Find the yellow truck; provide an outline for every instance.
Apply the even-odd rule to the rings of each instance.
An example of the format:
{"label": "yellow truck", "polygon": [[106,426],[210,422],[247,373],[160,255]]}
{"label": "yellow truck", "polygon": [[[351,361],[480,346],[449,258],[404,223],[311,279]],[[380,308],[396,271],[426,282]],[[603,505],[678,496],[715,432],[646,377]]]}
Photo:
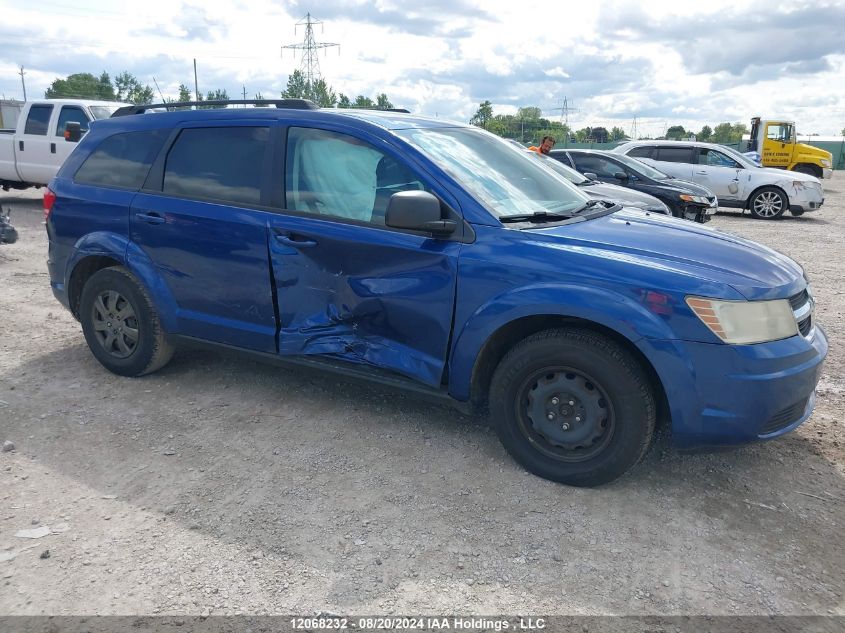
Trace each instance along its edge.
{"label": "yellow truck", "polygon": [[755,152],[760,156],[762,166],[785,169],[812,175],[820,179],[832,177],[832,154],[828,151],[805,144],[796,142],[795,122],[779,120],[762,120],[759,116],[751,119],[750,137],[746,151]]}

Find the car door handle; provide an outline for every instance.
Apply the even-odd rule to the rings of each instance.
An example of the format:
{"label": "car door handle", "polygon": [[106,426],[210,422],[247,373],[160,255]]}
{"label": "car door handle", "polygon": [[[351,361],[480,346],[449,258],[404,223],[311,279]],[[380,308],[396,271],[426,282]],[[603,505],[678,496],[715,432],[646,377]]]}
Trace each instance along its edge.
{"label": "car door handle", "polygon": [[51,153],[54,154],[56,153],[56,144],[53,142],[51,142],[50,147]]}
{"label": "car door handle", "polygon": [[166,218],[159,214],[155,212],[150,212],[148,213],[145,212],[141,213],[137,213],[136,216],[138,219],[149,224],[162,224],[166,222]]}
{"label": "car door handle", "polygon": [[19,142],[19,151],[24,151],[24,142],[25,141],[21,140]]}
{"label": "car door handle", "polygon": [[274,236],[279,243],[296,248],[308,248],[317,246],[317,242],[309,239],[299,240],[288,234],[282,234],[276,233]]}
{"label": "car door handle", "polygon": [[705,171],[700,171],[696,172],[697,174],[706,175],[708,173],[705,169]]}

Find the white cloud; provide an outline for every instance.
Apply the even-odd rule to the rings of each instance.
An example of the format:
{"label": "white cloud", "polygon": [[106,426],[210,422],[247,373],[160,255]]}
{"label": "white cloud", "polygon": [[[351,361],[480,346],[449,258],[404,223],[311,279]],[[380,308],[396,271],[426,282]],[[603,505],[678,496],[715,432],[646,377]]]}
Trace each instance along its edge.
{"label": "white cloud", "polygon": [[28,96],[41,96],[53,80],[77,72],[117,74],[127,70],[152,87],[154,77],[166,96],[176,96],[180,82],[193,87],[193,59],[197,60],[200,91],[225,88],[232,97],[260,93],[269,98],[283,91],[289,73],[300,66],[298,57],[281,45],[303,42],[304,29],[294,25],[311,9],[323,23],[315,28],[316,41],[341,44],[319,54],[319,65],[330,86],[352,97],[386,92],[395,104],[428,115],[467,121],[483,99],[492,100],[496,112],[511,113],[521,106],[538,106],[551,118],[565,99],[577,109],[568,117],[574,126],[617,125],[628,128],[634,119],[655,127],[678,124],[695,129],[725,121],[748,121],[753,115],[794,117],[800,130],[832,135],[841,131],[845,114],[845,45],[834,23],[818,20],[819,15],[842,16],[842,2],[829,3],[709,0],[705,3],[621,0],[574,4],[529,0],[517,3],[500,0],[437,0],[421,5],[417,0],[325,0],[309,9],[305,3],[268,0],[201,3],[197,0],[146,0],[142,3],[107,3],[100,0],[42,0],[6,0],[0,32],[0,95],[21,98],[20,64],[25,67]]}

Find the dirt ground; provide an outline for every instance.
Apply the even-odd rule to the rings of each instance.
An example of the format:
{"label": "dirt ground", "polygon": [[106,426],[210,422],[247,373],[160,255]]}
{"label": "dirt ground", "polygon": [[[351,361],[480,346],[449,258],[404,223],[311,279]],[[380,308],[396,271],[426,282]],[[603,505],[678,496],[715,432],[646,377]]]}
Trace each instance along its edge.
{"label": "dirt ground", "polygon": [[[117,377],[104,370],[89,353],[78,324],[51,295],[46,268],[46,241],[39,191],[0,193],[0,206],[11,209],[21,240],[0,248],[0,442],[13,441],[16,450],[0,454],[0,614],[263,614],[364,613],[725,614],[845,614],[845,447],[843,437],[845,334],[845,172],[825,182],[827,201],[820,212],[769,223],[731,212],[719,213],[710,226],[754,239],[792,256],[805,265],[817,295],[817,318],[829,334],[831,349],[819,386],[817,407],[810,421],[783,439],[728,452],[693,456],[676,453],[662,437],[640,466],[618,483],[595,490],[572,489],[530,476],[509,459],[483,418],[468,418],[446,408],[328,375],[282,368],[202,351],[183,351],[161,372],[137,380]],[[47,526],[49,534],[35,540],[18,537],[16,532]]]}

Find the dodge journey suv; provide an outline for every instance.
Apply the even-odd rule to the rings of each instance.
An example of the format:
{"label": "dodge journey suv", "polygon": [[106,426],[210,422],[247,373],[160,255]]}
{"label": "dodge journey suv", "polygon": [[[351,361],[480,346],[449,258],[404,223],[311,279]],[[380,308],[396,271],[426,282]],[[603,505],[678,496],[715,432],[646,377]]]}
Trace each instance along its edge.
{"label": "dodge journey suv", "polygon": [[480,128],[389,111],[321,110],[306,101],[280,101],[271,108],[225,108],[141,113],[147,106],[126,109],[109,120],[94,122],[44,194],[51,286],[55,295],[78,319],[93,356],[112,373],[135,377],[161,369],[181,343],[196,341],[411,388],[468,410],[487,411],[505,448],[522,466],[542,477],[574,485],[597,485],[616,479],[636,464],[648,449],[657,424],[669,424],[675,444],[687,448],[724,446],[777,437],[797,427],[812,414],[816,384],[828,341],[813,317],[814,300],[802,268],[789,258],[760,245],[678,219],[591,199],[562,177]]}

